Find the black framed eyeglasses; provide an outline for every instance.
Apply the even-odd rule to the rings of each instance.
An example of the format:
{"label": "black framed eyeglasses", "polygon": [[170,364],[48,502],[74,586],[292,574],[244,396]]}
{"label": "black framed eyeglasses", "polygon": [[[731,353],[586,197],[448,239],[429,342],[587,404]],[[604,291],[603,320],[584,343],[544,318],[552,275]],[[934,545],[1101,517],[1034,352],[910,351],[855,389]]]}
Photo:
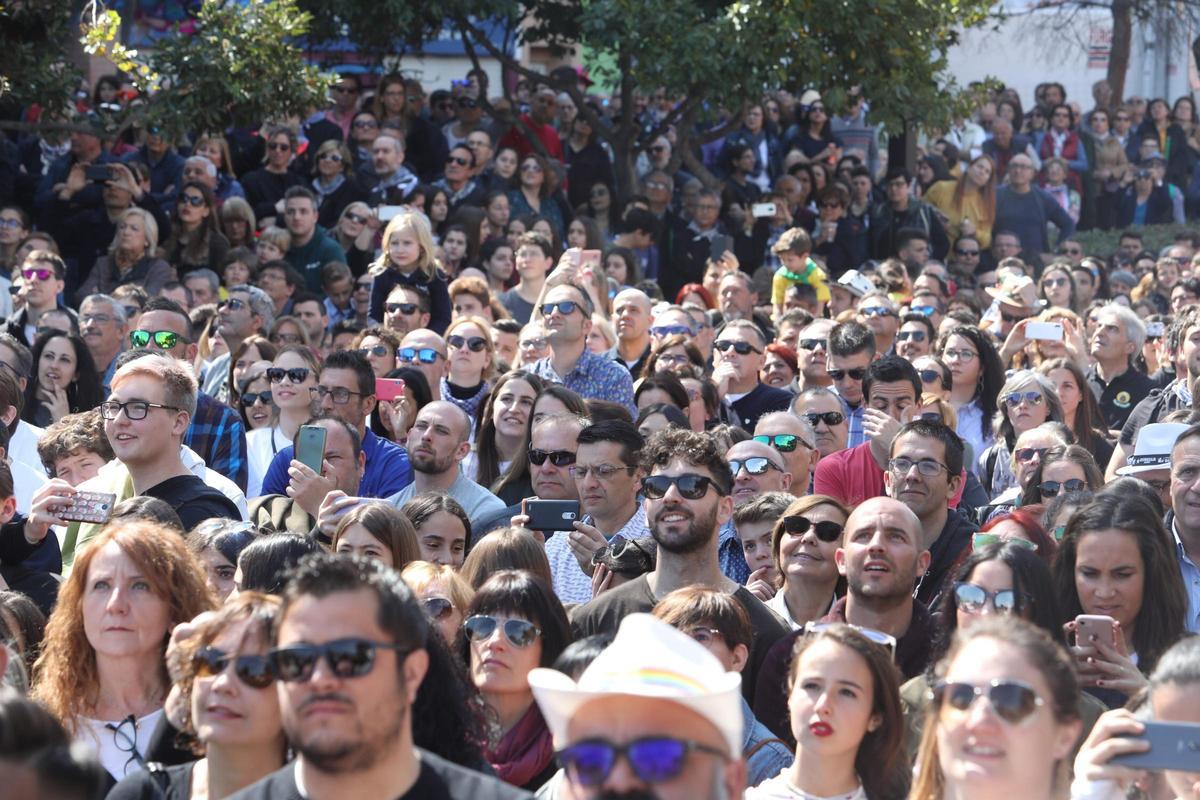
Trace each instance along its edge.
{"label": "black framed eyeglasses", "polygon": [[743,468],[744,468],[749,475],[758,476],[765,474],[772,469],[779,471],[783,471],[776,465],[767,458],[762,456],[756,456],[743,459],[730,459],[729,464],[731,476],[736,478]]}
{"label": "black framed eyeglasses", "polygon": [[749,353],[761,354],[763,351],[744,341],[724,340],[720,340],[714,343],[714,348],[720,352],[725,353],[732,349],[736,354],[744,356],[751,354]]}
{"label": "black framed eyeglasses", "polygon": [[242,683],[253,689],[264,689],[276,682],[274,669],[269,657],[265,655],[246,655],[232,656],[218,649],[209,647],[198,650],[193,659],[196,677],[215,677],[223,672],[232,663],[234,667],[234,673]]}
{"label": "black framed eyeglasses", "polygon": [[892,458],[888,463],[888,468],[896,476],[906,476],[915,466],[922,477],[935,477],[942,471],[950,472],[945,465],[931,459],[924,459],[916,460],[904,457]]}
{"label": "black framed eyeglasses", "polygon": [[566,467],[575,464],[576,460],[576,454],[565,450],[554,450],[550,451],[533,448],[528,449],[528,457],[531,464],[538,466],[542,466],[548,459],[555,467]]}
{"label": "black framed eyeglasses", "polygon": [[218,304],[218,310],[227,309],[230,311],[236,312],[248,307],[247,302],[240,299],[231,297]]}
{"label": "black framed eyeglasses", "polygon": [[710,477],[696,474],[687,473],[679,476],[659,475],[648,476],[642,479],[641,492],[647,499],[656,500],[663,498],[672,486],[676,487],[680,495],[685,499],[696,500],[704,497],[710,486],[720,495],[726,495],[725,491]]}
{"label": "black framed eyeglasses", "polygon": [[1033,448],[1027,447],[1017,449],[1014,454],[1019,462],[1023,463],[1027,463],[1031,461],[1036,457],[1042,459],[1049,448]]}
{"label": "black framed eyeglasses", "polygon": [[190,343],[187,338],[172,331],[152,331],[141,329],[134,329],[129,335],[131,345],[136,348],[145,348],[152,342],[161,350],[170,350],[180,343]]}
{"label": "black framed eyeglasses", "polygon": [[178,407],[162,404],[139,400],[134,400],[123,402],[109,400],[101,403],[100,408],[104,419],[110,421],[116,420],[119,415],[123,410],[128,420],[135,421],[144,419],[151,408],[156,408],[177,411],[182,411]]}
{"label": "black framed eyeglasses", "polygon": [[451,335],[446,339],[448,346],[458,349],[465,347],[472,352],[481,352],[485,350],[487,346],[487,340],[483,337],[465,337],[458,335]]}
{"label": "black framed eyeglasses", "polygon": [[417,312],[419,307],[417,303],[385,303],[385,311],[390,314],[401,314],[407,316],[411,315]]}
{"label": "black framed eyeglasses", "polygon": [[579,306],[578,302],[567,300],[562,301],[543,303],[540,309],[542,315],[548,317],[556,310],[563,316],[567,316],[573,313]]}
{"label": "black framed eyeglasses", "polygon": [[857,367],[849,369],[827,369],[827,375],[835,381],[839,381],[848,376],[853,380],[860,381],[864,379],[868,371],[866,367]]}
{"label": "black framed eyeglasses", "polygon": [[130,764],[135,763],[145,770],[146,762],[142,754],[137,749],[137,718],[131,714],[116,724],[110,723],[105,723],[104,727],[112,732],[115,745],[120,753],[128,754],[128,758],[123,766],[123,774],[128,774]]}
{"label": "black framed eyeglasses", "polygon": [[899,331],[896,336],[897,341],[911,341],[919,343],[927,340],[927,333],[922,330],[915,330],[913,331]]}
{"label": "black framed eyeglasses", "polygon": [[828,350],[828,340],[820,338],[805,338],[798,341],[799,348],[807,350],[814,351],[818,349]]}
{"label": "black framed eyeglasses", "polygon": [[178,197],[177,204],[181,206],[185,205],[189,205],[193,207],[199,207],[205,205],[205,198],[201,195],[187,194],[183,194]]}
{"label": "black framed eyeglasses", "polygon": [[343,679],[362,677],[372,670],[379,648],[395,651],[398,658],[402,658],[412,650],[397,643],[384,643],[356,637],[336,640],[321,644],[299,644],[273,649],[269,654],[277,679],[287,683],[309,681],[319,660],[324,658],[336,678]]}
{"label": "black framed eyeglasses", "polygon": [[319,400],[324,400],[327,396],[331,397],[333,404],[342,405],[348,403],[351,396],[363,396],[363,393],[350,390],[343,387],[328,387],[319,385],[309,389],[310,394],[317,396]]}

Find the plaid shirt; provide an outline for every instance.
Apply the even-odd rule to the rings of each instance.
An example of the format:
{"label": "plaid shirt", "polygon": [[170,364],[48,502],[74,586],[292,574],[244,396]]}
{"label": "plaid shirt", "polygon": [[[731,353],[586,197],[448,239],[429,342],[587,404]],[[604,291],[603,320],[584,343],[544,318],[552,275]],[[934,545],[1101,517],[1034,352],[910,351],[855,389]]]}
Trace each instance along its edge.
{"label": "plaid shirt", "polygon": [[184,444],[203,458],[208,468],[233,480],[244,493],[248,482],[248,467],[245,431],[241,418],[233,409],[219,402],[207,393],[201,392],[197,395],[196,411],[184,440]]}
{"label": "plaid shirt", "polygon": [[584,350],[574,367],[564,376],[559,376],[552,365],[552,356],[543,358],[532,364],[531,371],[545,381],[562,384],[585,399],[597,399],[615,402],[625,406],[636,419],[637,415],[630,372],[624,365],[610,360],[604,356]]}

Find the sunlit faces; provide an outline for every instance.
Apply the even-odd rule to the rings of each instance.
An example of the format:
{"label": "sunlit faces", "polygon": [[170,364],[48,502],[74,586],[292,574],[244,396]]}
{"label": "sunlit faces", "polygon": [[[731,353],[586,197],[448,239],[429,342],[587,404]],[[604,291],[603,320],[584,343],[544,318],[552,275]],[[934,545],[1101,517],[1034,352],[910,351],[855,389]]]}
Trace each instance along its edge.
{"label": "sunlit faces", "polygon": [[338,538],[336,553],[341,554],[362,556],[369,559],[376,560],[390,567],[396,567],[391,550],[364,526],[358,522],[347,527]]}
{"label": "sunlit faces", "polygon": [[[1003,561],[998,558],[976,564],[964,582],[972,584],[988,593],[993,599],[997,592],[1008,592],[1014,590],[1014,579],[1012,569]],[[959,629],[966,630],[985,615],[997,613],[993,603],[991,598],[975,613],[963,607],[962,603],[956,603],[956,624]]]}
{"label": "sunlit faces", "polygon": [[38,374],[38,384],[42,389],[50,391],[66,389],[68,385],[74,382],[77,376],[77,358],[74,347],[68,338],[55,336],[49,339],[42,350],[37,366]]}
{"label": "sunlit faces", "polygon": [[1145,567],[1137,542],[1137,533],[1115,529],[1084,532],[1078,541],[1075,570],[1075,586],[1081,607],[1086,614],[1111,616],[1120,623],[1127,638],[1132,635],[1137,617],[1142,607],[1145,576]]}
{"label": "sunlit faces", "polygon": [[83,629],[89,643],[98,655],[114,658],[138,657],[159,660],[170,621],[170,610],[166,600],[157,595],[145,573],[117,542],[111,540],[98,552],[89,565],[82,600]]}
{"label": "sunlit faces", "polygon": [[744,522],[736,525],[736,532],[741,544],[744,556],[751,572],[766,568],[762,578],[772,586],[780,575],[774,564],[771,549],[772,533],[774,525],[774,520],[762,520],[757,522]]}
{"label": "sunlit faces", "polygon": [[467,532],[462,520],[457,516],[445,510],[439,510],[430,515],[416,530],[422,560],[458,569],[462,565],[465,555]]}
{"label": "sunlit faces", "polygon": [[196,555],[204,572],[206,584],[218,602],[223,602],[235,588],[236,564],[230,562],[220,551],[213,547],[209,547]]}
{"label": "sunlit faces", "polygon": [[98,474],[99,470],[106,462],[100,455],[90,450],[79,447],[72,450],[67,454],[58,458],[54,465],[54,477],[60,478],[73,486],[77,486],[81,483],[94,477]]}
{"label": "sunlit faces", "polygon": [[830,505],[818,505],[801,514],[810,524],[808,530],[799,535],[783,532],[780,540],[779,559],[785,581],[812,581],[819,585],[837,583],[838,569],[835,558],[836,552],[841,543],[841,537],[827,543],[817,536],[815,525],[826,521],[843,527],[847,520],[839,509]]}
{"label": "sunlit faces", "polygon": [[883,723],[880,715],[874,712],[874,678],[865,657],[846,645],[828,638],[812,643],[800,654],[793,685],[787,702],[792,732],[800,748],[826,757],[856,753],[864,737]]}
{"label": "sunlit faces", "polygon": [[[274,740],[283,741],[279,700],[273,683],[259,689],[249,686],[236,676],[233,662],[215,676],[193,678],[191,697],[191,718],[198,739],[206,743],[226,746],[257,745]],[[264,655],[270,644],[261,633],[252,631],[248,622],[236,622],[228,625],[208,646],[234,658],[247,655]]]}
{"label": "sunlit faces", "polygon": [[512,379],[505,382],[498,390],[492,408],[492,420],[498,434],[516,439],[524,436],[537,392],[527,381],[520,379]]}

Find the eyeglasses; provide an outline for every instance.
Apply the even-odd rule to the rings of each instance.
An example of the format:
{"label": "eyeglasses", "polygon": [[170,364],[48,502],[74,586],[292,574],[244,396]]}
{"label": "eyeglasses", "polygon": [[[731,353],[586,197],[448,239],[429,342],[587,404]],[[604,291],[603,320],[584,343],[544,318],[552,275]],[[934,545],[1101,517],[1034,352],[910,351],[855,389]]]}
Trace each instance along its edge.
{"label": "eyeglasses", "polygon": [[585,787],[598,787],[606,781],[620,758],[625,757],[637,778],[646,783],[659,783],[672,780],[682,773],[689,755],[692,751],[707,753],[727,760],[728,754],[716,748],[689,740],[670,737],[643,737],[622,745],[600,738],[584,740],[570,745],[557,752],[560,762],[576,783]]}
{"label": "eyeglasses", "polygon": [[751,353],[762,354],[763,351],[744,341],[724,340],[720,340],[714,343],[714,347],[720,352],[725,353],[731,349],[738,355],[745,356]]}
{"label": "eyeglasses", "polygon": [[894,316],[895,312],[889,308],[881,306],[872,306],[859,309],[859,313],[866,317],[876,317],[874,316],[885,317]]}
{"label": "eyeglasses", "polygon": [[218,304],[218,310],[225,309],[235,312],[248,307],[247,302],[237,298],[229,298]]}
{"label": "eyeglasses", "polygon": [[813,351],[818,350],[816,349],[828,350],[828,340],[819,338],[807,338],[798,340],[798,346],[802,349]]}
{"label": "eyeglasses", "polygon": [[927,333],[924,331],[902,331],[897,334],[896,339],[899,341],[925,342],[927,338]]}
{"label": "eyeglasses", "polygon": [[486,349],[488,340],[482,337],[472,337],[466,338],[459,335],[452,335],[447,338],[447,344],[456,349],[461,349],[465,347],[472,352],[481,352]]}
{"label": "eyeglasses", "polygon": [[242,406],[247,408],[252,407],[255,403],[260,401],[264,405],[271,405],[273,398],[272,392],[269,390],[259,392],[246,392],[241,395],[240,400]]}
{"label": "eyeglasses", "polygon": [[535,163],[529,163],[521,166],[521,172],[541,172],[543,171],[541,166]]}
{"label": "eyeglasses", "polygon": [[823,422],[828,428],[842,424],[845,420],[845,416],[842,412],[832,411],[830,412],[808,412],[803,415],[806,420],[815,428],[818,422]]}
{"label": "eyeglasses", "polygon": [[363,396],[362,392],[357,392],[341,387],[328,387],[319,385],[309,389],[310,394],[315,395],[323,401],[328,395],[334,404],[341,405],[348,403],[351,396]]}
{"label": "eyeglasses", "polygon": [[264,689],[275,683],[275,673],[269,657],[265,655],[243,655],[234,657],[216,648],[203,648],[196,653],[193,659],[196,677],[210,678],[218,676],[232,663],[234,667],[234,673],[242,683],[253,689]]}
{"label": "eyeglasses", "polygon": [[957,607],[971,614],[981,614],[989,602],[997,613],[1010,613],[1016,610],[1016,594],[1012,589],[992,592],[974,584],[963,582],[955,582],[954,587],[954,593]]}
{"label": "eyeglasses", "polygon": [[561,315],[566,316],[571,314],[578,308],[578,304],[574,301],[560,301],[558,302],[550,302],[542,304],[540,309],[543,316],[550,316],[556,309]]}
{"label": "eyeglasses", "polygon": [[691,638],[702,645],[707,646],[715,641],[725,639],[721,631],[715,628],[699,626],[694,626],[684,631]]}
{"label": "eyeglasses", "polygon": [[1058,278],[1047,278],[1043,280],[1043,286],[1047,288],[1067,287],[1070,281],[1065,277],[1060,277]]}
{"label": "eyeglasses", "polygon": [[774,469],[778,471],[783,471],[766,457],[759,456],[742,459],[730,459],[729,463],[731,476],[736,477],[741,471],[744,468],[748,474],[756,476],[766,474],[770,469]]}
{"label": "eyeglasses", "polygon": [[1013,323],[1019,322],[1030,317],[1030,315],[1013,315],[1001,310],[1001,317],[1004,322]]}
{"label": "eyeglasses", "polygon": [[997,679],[984,687],[958,682],[939,682],[931,691],[931,699],[939,710],[949,707],[959,712],[967,712],[978,697],[985,696],[995,714],[1007,723],[1017,725],[1029,717],[1045,702],[1030,685],[1019,681]]}
{"label": "eyeglasses", "polygon": [[336,163],[341,163],[343,159],[340,153],[334,152],[328,152],[319,156],[317,160],[330,161]]}
{"label": "eyeglasses", "polygon": [[873,628],[846,623],[822,622],[809,622],[804,625],[803,630],[806,635],[814,635],[830,628],[835,625],[843,624],[848,626],[870,641],[888,649],[894,660],[897,643],[896,638],[891,635]]}
{"label": "eyeglasses", "polygon": [[385,308],[386,312],[390,314],[401,314],[406,316],[411,315],[417,312],[419,306],[415,303],[386,303]]}
{"label": "eyeglasses", "polygon": [[85,325],[90,322],[94,322],[98,324],[106,324],[115,320],[112,316],[105,314],[80,314],[78,317],[80,324]]}
{"label": "eyeglasses", "polygon": [[[373,279],[367,278],[369,279],[357,281],[355,285],[355,291],[370,291],[373,287]],[[354,220],[353,221],[365,223],[367,218],[357,217],[353,215],[346,215],[350,218]]]}
{"label": "eyeglasses", "polygon": [[1013,392],[1003,397],[1001,400],[1011,408],[1015,408],[1019,406],[1023,403],[1034,406],[1041,405],[1044,399],[1041,393],[1037,391],[1027,391],[1025,392]]}
{"label": "eyeglasses", "polygon": [[129,335],[131,345],[135,348],[146,348],[152,340],[156,347],[163,350],[171,350],[180,343],[189,343],[188,339],[172,331],[152,331],[141,329],[134,329]]}
{"label": "eyeglasses", "polygon": [[938,309],[933,306],[914,306],[910,308],[910,313],[916,314],[927,317],[932,317],[937,313]]}
{"label": "eyeglasses", "polygon": [[979,356],[974,350],[954,350],[948,349],[943,351],[942,355],[943,361],[957,361],[968,362]]}
{"label": "eyeglasses", "polygon": [[[347,213],[345,218],[357,224],[365,224],[368,222],[368,218],[359,214]],[[373,281],[367,281],[365,282],[360,282],[356,284],[360,288],[369,288],[373,285]]]}
{"label": "eyeglasses", "polygon": [[574,479],[579,480],[586,479],[589,474],[594,475],[598,480],[607,481],[617,474],[623,472],[628,474],[636,470],[636,466],[619,466],[606,465],[588,466],[571,466],[568,471]]}
{"label": "eyeglasses", "polygon": [[938,370],[930,369],[919,370],[919,376],[922,382],[925,383],[941,382],[943,379],[943,375]]}
{"label": "eyeglasses", "polygon": [[39,281],[47,281],[55,276],[55,271],[50,269],[30,268],[21,269],[21,274],[25,280],[31,280],[35,278]]}
{"label": "eyeglasses", "polygon": [[454,608],[453,604],[449,599],[441,597],[430,597],[422,600],[422,605],[428,616],[435,621],[439,621],[448,618]]}
{"label": "eyeglasses", "polygon": [[512,618],[501,621],[494,617],[487,615],[476,615],[467,619],[463,624],[463,628],[469,640],[476,643],[488,641],[499,627],[508,642],[514,646],[520,648],[530,647],[542,632],[533,624],[525,620]]}
{"label": "eyeglasses", "polygon": [[948,467],[931,459],[916,460],[904,457],[892,458],[888,463],[888,468],[896,476],[906,476],[915,465],[920,475],[927,477],[936,477],[943,469],[948,473]]}
{"label": "eyeglasses", "polygon": [[274,649],[269,655],[278,680],[289,683],[309,681],[319,660],[324,658],[334,675],[339,679],[356,678],[371,673],[378,649],[385,649],[397,652],[397,658],[402,658],[412,651],[397,643],[382,643],[360,638],[345,638],[321,644],[300,644]]}
{"label": "eyeglasses", "polygon": [[292,368],[288,369],[272,367],[267,369],[265,373],[270,383],[274,384],[283,382],[285,376],[292,384],[299,384],[304,382],[308,378],[312,371],[307,367],[299,368]]}
{"label": "eyeglasses", "polygon": [[[374,120],[357,120],[352,123],[352,127],[358,129],[369,129],[378,127],[378,122]],[[385,96],[391,96],[386,93]]]}
{"label": "eyeglasses", "polygon": [[[104,727],[113,733],[114,743],[119,752],[130,754],[123,767],[123,772],[128,773],[129,764],[135,762],[144,769],[147,763],[137,748],[137,718],[131,714],[119,723],[105,723]],[[131,727],[133,731],[132,735],[126,730],[126,726]]]}
{"label": "eyeglasses", "polygon": [[446,164],[455,164],[459,166],[469,166],[470,162],[467,158],[452,156],[448,156],[446,160]]}
{"label": "eyeglasses", "polygon": [[202,195],[184,194],[177,199],[177,205],[189,205],[193,207],[199,207],[205,205],[205,200]]}
{"label": "eyeglasses", "polygon": [[267,149],[273,151],[289,151],[291,147],[290,143],[276,142],[267,143]]}
{"label": "eyeglasses", "polygon": [[418,349],[410,348],[401,348],[397,353],[397,357],[400,363],[407,363],[409,364],[419,362],[425,364],[431,364],[436,363],[439,358],[444,357],[441,353],[431,348],[422,348]]}
{"label": "eyeglasses", "polygon": [[5,218],[0,220],[0,228],[11,229],[17,229],[23,227],[21,220],[14,218]]}
{"label": "eyeglasses", "polygon": [[794,536],[802,536],[811,529],[819,540],[826,543],[837,542],[841,538],[844,529],[842,525],[832,521],[813,522],[802,515],[797,514],[781,517],[782,529],[785,533]]}
{"label": "eyeglasses", "polygon": [[841,369],[831,369],[827,370],[827,375],[835,381],[841,381],[847,376],[856,381],[860,381],[864,379],[868,371],[866,367],[858,367],[847,370]]}
{"label": "eyeglasses", "polygon": [[955,254],[960,257],[979,257],[981,250],[971,250],[955,249]]}
{"label": "eyeglasses", "polygon": [[803,443],[807,448],[811,449],[811,445],[801,439],[798,435],[792,434],[777,434],[773,435],[757,435],[753,437],[754,441],[766,444],[781,452],[794,452],[798,443]]}
{"label": "eyeglasses", "polygon": [[533,465],[542,466],[549,459],[552,464],[557,467],[565,467],[574,464],[576,460],[576,454],[565,450],[556,450],[550,451],[532,448],[527,451],[528,459]]}
{"label": "eyeglasses", "polygon": [[1022,463],[1027,463],[1031,461],[1036,457],[1042,459],[1049,448],[1020,448],[1015,451],[1015,455],[1018,461]]}
{"label": "eyeglasses", "polygon": [[544,337],[537,338],[532,338],[523,340],[519,342],[519,347],[522,349],[530,349],[537,350],[544,349],[548,344],[548,339]]}
{"label": "eyeglasses", "polygon": [[303,343],[303,338],[301,334],[284,332],[280,331],[271,336],[272,343],[277,344],[290,345]]}
{"label": "eyeglasses", "polygon": [[358,348],[357,352],[364,357],[372,356],[377,357],[385,357],[388,353],[388,348],[384,345],[378,344],[371,347],[364,347]]}
{"label": "eyeglasses", "polygon": [[688,473],[679,476],[655,475],[643,478],[641,486],[641,492],[647,499],[656,500],[663,498],[672,486],[676,487],[680,495],[686,499],[696,500],[705,496],[710,486],[714,488],[718,494],[726,494],[710,477]]}
{"label": "eyeglasses", "polygon": [[477,107],[478,103],[474,98],[466,97],[460,97],[456,100],[458,107],[463,108],[472,109]]}
{"label": "eyeglasses", "polygon": [[695,332],[689,327],[684,325],[665,325],[651,327],[651,334],[656,337],[663,338],[673,335],[691,335]]}
{"label": "eyeglasses", "polygon": [[972,550],[979,550],[989,545],[1003,543],[1010,543],[1026,549],[1037,550],[1037,545],[1030,541],[1023,539],[1009,536],[1003,537],[999,535],[991,533],[981,533],[977,532],[972,535]]}
{"label": "eyeglasses", "polygon": [[1061,491],[1072,492],[1078,492],[1083,490],[1087,487],[1085,481],[1081,479],[1069,479],[1063,482],[1055,481],[1043,481],[1038,487],[1041,493],[1044,498],[1052,498],[1057,496]]}
{"label": "eyeglasses", "polygon": [[150,408],[157,408],[178,411],[183,410],[178,407],[138,400],[134,400],[123,402],[109,400],[99,404],[104,419],[110,421],[116,420],[119,414],[124,411],[126,418],[132,421],[145,419]]}

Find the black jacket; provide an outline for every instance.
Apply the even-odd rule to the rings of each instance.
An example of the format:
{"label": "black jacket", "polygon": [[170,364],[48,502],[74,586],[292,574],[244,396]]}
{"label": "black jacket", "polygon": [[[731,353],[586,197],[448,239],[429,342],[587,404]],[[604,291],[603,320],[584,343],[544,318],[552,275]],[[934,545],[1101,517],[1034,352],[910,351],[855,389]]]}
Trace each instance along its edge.
{"label": "black jacket", "polygon": [[979,529],[968,518],[954,509],[949,509],[946,522],[941,532],[930,548],[931,560],[928,568],[922,577],[916,592],[917,599],[931,609],[936,609],[940,597],[961,561],[971,551],[972,535]]}

